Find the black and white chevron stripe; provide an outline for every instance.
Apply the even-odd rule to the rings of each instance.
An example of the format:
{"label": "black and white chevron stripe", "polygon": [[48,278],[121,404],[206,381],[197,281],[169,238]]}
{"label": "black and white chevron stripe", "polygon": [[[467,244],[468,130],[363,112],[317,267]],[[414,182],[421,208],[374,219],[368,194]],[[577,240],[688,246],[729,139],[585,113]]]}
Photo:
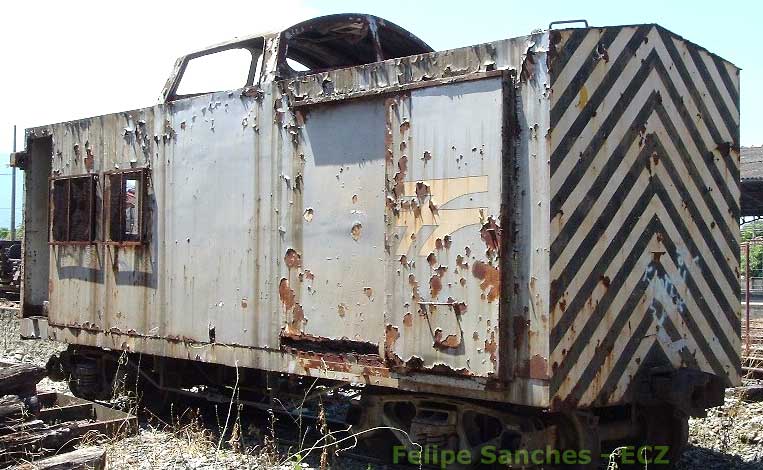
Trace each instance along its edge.
{"label": "black and white chevron stripe", "polygon": [[716,374],[730,382],[738,380],[740,336],[739,259],[739,113],[738,68],[656,25],[564,31],[550,66],[552,82],[551,129],[551,244],[550,248],[552,329],[550,339],[552,369],[551,397],[578,406],[601,405],[627,401],[629,380],[645,364],[663,361],[678,367],[690,367]]}

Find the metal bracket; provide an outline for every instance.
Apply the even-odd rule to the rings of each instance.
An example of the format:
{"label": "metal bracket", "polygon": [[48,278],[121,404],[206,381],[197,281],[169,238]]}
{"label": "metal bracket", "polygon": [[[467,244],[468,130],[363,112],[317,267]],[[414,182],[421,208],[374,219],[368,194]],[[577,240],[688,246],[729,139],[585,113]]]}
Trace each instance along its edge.
{"label": "metal bracket", "polygon": [[19,168],[25,170],[28,159],[28,155],[26,151],[21,151],[19,152],[14,152],[10,154],[10,163],[9,163],[11,167]]}
{"label": "metal bracket", "polygon": [[576,19],[574,20],[566,20],[554,21],[550,23],[549,24],[548,29],[550,30],[556,25],[568,24],[577,23],[582,23],[584,24],[584,28],[589,28],[589,25],[586,19]]}

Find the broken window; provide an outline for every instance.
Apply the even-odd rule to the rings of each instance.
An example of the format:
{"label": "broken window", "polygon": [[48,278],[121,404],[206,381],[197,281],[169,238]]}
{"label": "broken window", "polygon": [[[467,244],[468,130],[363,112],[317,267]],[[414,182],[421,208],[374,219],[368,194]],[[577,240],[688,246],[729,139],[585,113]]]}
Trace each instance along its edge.
{"label": "broken window", "polygon": [[55,243],[64,243],[81,242],[90,243],[94,242],[95,208],[95,193],[96,175],[87,175],[85,176],[53,178],[51,182],[51,208],[52,212],[51,229],[51,241]]}
{"label": "broken window", "polygon": [[408,32],[389,22],[367,15],[332,15],[298,24],[282,33],[281,47],[279,63],[279,74],[281,78],[371,63],[387,59],[407,56],[433,51],[428,45]]}
{"label": "broken window", "polygon": [[258,82],[262,62],[262,47],[254,42],[251,47],[237,47],[210,52],[190,58],[186,63],[175,94],[177,98],[193,96],[212,92],[239,89]]}
{"label": "broken window", "polygon": [[127,242],[142,243],[145,238],[145,218],[144,214],[146,203],[146,169],[140,169],[107,173],[108,186],[107,190],[108,196],[107,208],[108,218],[106,240],[110,242],[116,242],[120,243]]}

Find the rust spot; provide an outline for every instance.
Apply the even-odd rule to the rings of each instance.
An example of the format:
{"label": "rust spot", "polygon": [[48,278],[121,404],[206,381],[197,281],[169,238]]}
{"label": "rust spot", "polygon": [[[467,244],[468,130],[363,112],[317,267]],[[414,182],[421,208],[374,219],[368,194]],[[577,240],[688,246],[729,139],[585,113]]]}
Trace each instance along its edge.
{"label": "rust spot", "polygon": [[604,45],[605,44],[599,43],[597,46],[596,52],[597,56],[596,59],[599,60],[604,60],[605,64],[609,62],[609,58],[608,51]]}
{"label": "rust spot", "polygon": [[437,298],[442,289],[442,280],[440,275],[436,274],[430,278],[430,292],[433,299]]}
{"label": "rust spot", "polygon": [[486,339],[484,345],[484,351],[490,355],[491,362],[495,365],[497,362],[497,344],[495,338],[495,332],[491,331],[489,339]]}
{"label": "rust spot", "polygon": [[485,243],[487,248],[487,256],[492,256],[496,253],[500,255],[500,245],[501,229],[492,216],[489,216],[487,222],[482,227],[480,231],[481,237]]}
{"label": "rust spot", "polygon": [[94,163],[94,157],[92,151],[92,149],[88,147],[88,145],[86,142],[86,156],[84,159],[84,163],[87,170],[87,171],[91,171],[93,169]]}
{"label": "rust spot", "polygon": [[443,249],[443,243],[442,239],[438,238],[437,238],[435,242],[435,249],[439,251]]}
{"label": "rust spot", "polygon": [[425,163],[431,160],[432,156],[430,152],[428,151],[424,151],[422,159]]}
{"label": "rust spot", "polygon": [[452,239],[450,235],[446,235],[443,239],[444,246],[446,250],[449,250],[451,248],[452,244]]}
{"label": "rust spot", "polygon": [[373,289],[370,287],[364,287],[363,289],[364,293],[367,296],[370,300],[373,295]]}
{"label": "rust spot", "polygon": [[452,306],[454,311],[456,315],[463,315],[467,310],[467,304],[463,302],[452,302]]}
{"label": "rust spot", "polygon": [[547,359],[537,354],[528,359],[528,377],[532,379],[549,380],[548,371],[548,363]]}
{"label": "rust spot", "polygon": [[288,310],[295,306],[295,294],[293,290],[289,287],[289,281],[285,278],[281,278],[279,285],[279,295],[280,299],[284,306]]}
{"label": "rust spot", "polygon": [[412,292],[412,298],[414,301],[418,301],[420,299],[419,286],[418,282],[415,277],[414,274],[410,274],[408,278],[409,284],[411,286]]}
{"label": "rust spot", "polygon": [[601,275],[600,280],[605,288],[609,288],[610,286],[610,278],[607,276],[602,276]]}
{"label": "rust spot", "polygon": [[357,241],[360,239],[362,231],[362,224],[359,222],[357,222],[352,226],[351,231],[351,235],[354,240]]}
{"label": "rust spot", "polygon": [[526,82],[530,80],[534,74],[535,66],[534,51],[528,51],[522,64],[521,72],[520,73],[521,81]]}
{"label": "rust spot", "polygon": [[439,277],[444,277],[447,271],[447,267],[440,265],[436,270],[437,275],[441,276]]}
{"label": "rust spot", "polygon": [[729,157],[732,146],[729,142],[722,142],[717,146],[717,150],[718,150],[722,157]]}
{"label": "rust spot", "polygon": [[313,281],[315,277],[311,270],[305,270],[304,273],[304,278],[309,281]]}
{"label": "rust spot", "polygon": [[653,163],[655,166],[658,165],[659,161],[659,157],[657,152],[655,151],[653,151],[651,156]]}
{"label": "rust spot", "polygon": [[440,349],[454,349],[458,348],[461,344],[461,340],[459,335],[451,334],[447,335],[443,340],[443,331],[439,328],[435,330],[434,342],[433,347]]}
{"label": "rust spot", "polygon": [[395,343],[400,336],[398,328],[388,323],[385,328],[385,341],[384,345],[386,357],[390,357],[394,348]]}
{"label": "rust spot", "polygon": [[289,269],[296,268],[301,266],[301,256],[295,249],[289,248],[286,252],[284,259],[286,265]]}
{"label": "rust spot", "polygon": [[243,298],[241,301],[241,306],[244,310],[245,309],[248,307],[248,300],[247,298]]}
{"label": "rust spot", "polygon": [[[411,201],[411,205],[413,212],[414,218],[419,219],[422,217],[421,212],[421,207],[417,201]],[[414,240],[415,238],[415,233],[411,235],[411,239]]]}
{"label": "rust spot", "polygon": [[460,268],[468,269],[468,264],[464,263],[464,259],[463,256],[459,255],[457,255],[456,260],[456,265]]}
{"label": "rust spot", "polygon": [[422,200],[426,198],[426,197],[430,195],[430,189],[428,185],[427,185],[423,182],[420,181],[416,183],[416,195],[419,200]]}
{"label": "rust spot", "polygon": [[398,197],[404,196],[405,191],[404,190],[404,175],[399,172],[393,176],[394,184],[392,191],[395,198],[400,198]]}
{"label": "rust spot", "polygon": [[407,257],[406,255],[401,255],[400,259],[400,263],[401,265],[406,267],[408,266]]}
{"label": "rust spot", "polygon": [[435,216],[439,215],[439,210],[436,204],[430,199],[428,205],[430,210],[434,217]]}
{"label": "rust spot", "polygon": [[403,325],[406,327],[412,327],[413,323],[413,318],[412,314],[409,312],[404,315],[403,320]]}
{"label": "rust spot", "polygon": [[500,296],[500,274],[499,269],[481,261],[476,261],[473,265],[472,270],[472,274],[478,279],[482,281],[480,287],[489,303],[494,301]]}
{"label": "rust spot", "polygon": [[654,251],[652,252],[653,256],[653,261],[659,263],[660,261],[661,256],[665,254],[665,252],[663,251]]}
{"label": "rust spot", "polygon": [[462,287],[465,287],[466,285],[466,279],[462,277],[459,282]]}
{"label": "rust spot", "polygon": [[340,303],[337,308],[338,314],[339,316],[343,318],[348,312],[348,308],[345,303]]}
{"label": "rust spot", "polygon": [[400,128],[400,132],[402,133],[406,131],[410,128],[410,121],[408,121],[405,117],[402,123],[401,121]]}
{"label": "rust spot", "polygon": [[434,253],[433,252],[428,255],[427,260],[430,266],[430,267],[434,267],[437,263],[437,259]]}
{"label": "rust spot", "polygon": [[305,320],[303,308],[300,304],[295,304],[292,313],[292,321],[288,323],[287,330],[288,334],[296,335],[300,335],[302,331],[302,327]]}
{"label": "rust spot", "polygon": [[399,173],[402,175],[403,179],[407,171],[407,166],[408,158],[406,155],[402,155],[398,161],[398,167]]}
{"label": "rust spot", "polygon": [[559,307],[562,312],[564,312],[565,311],[567,306],[566,299],[565,300],[564,298],[559,301]]}
{"label": "rust spot", "polygon": [[465,250],[465,254],[467,258],[470,257],[471,253],[471,250],[469,246],[467,246],[463,249]]}
{"label": "rust spot", "polygon": [[358,202],[358,195],[356,194],[355,193],[352,197],[352,203],[355,204]]}

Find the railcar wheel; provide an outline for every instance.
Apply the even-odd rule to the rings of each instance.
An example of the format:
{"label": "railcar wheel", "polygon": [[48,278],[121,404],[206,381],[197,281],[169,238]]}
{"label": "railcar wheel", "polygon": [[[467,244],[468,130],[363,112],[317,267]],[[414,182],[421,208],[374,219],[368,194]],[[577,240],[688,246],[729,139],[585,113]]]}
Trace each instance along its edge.
{"label": "railcar wheel", "polygon": [[556,414],[550,421],[556,428],[556,439],[555,446],[563,455],[565,451],[574,451],[576,463],[558,465],[559,468],[575,470],[598,468],[601,452],[601,446],[595,418],[591,415],[572,412]]}
{"label": "railcar wheel", "polygon": [[[568,469],[597,468],[600,452],[595,416],[583,413],[561,414],[550,416],[536,410],[499,407],[489,404],[428,395],[408,394],[371,394],[364,394],[360,408],[362,412],[353,431],[362,434],[362,447],[377,458],[388,460],[394,455],[407,457],[414,452],[422,452],[421,468],[439,468],[443,461],[436,461],[435,456],[443,456],[447,452],[464,453],[470,457],[448,464],[449,469],[561,468]],[[418,466],[419,462],[393,460],[393,464],[409,463]],[[578,451],[586,449],[587,455],[584,459]],[[566,450],[571,457],[563,457]],[[396,454],[393,447],[398,445]]]}

